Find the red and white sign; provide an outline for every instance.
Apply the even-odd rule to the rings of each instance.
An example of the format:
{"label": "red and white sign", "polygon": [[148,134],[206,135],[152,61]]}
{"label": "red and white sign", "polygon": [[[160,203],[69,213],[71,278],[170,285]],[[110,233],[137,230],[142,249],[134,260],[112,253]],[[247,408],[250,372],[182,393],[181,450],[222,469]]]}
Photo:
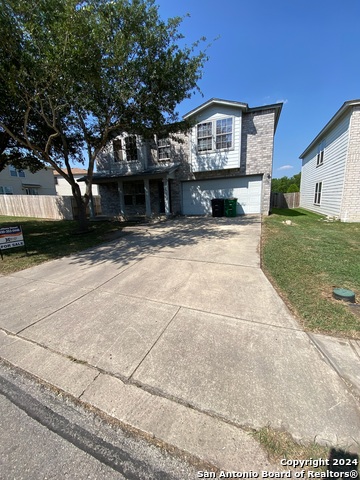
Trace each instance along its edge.
{"label": "red and white sign", "polygon": [[0,250],[4,250],[10,248],[17,247],[25,245],[22,231],[21,226],[14,226],[10,227],[6,227],[0,228]]}

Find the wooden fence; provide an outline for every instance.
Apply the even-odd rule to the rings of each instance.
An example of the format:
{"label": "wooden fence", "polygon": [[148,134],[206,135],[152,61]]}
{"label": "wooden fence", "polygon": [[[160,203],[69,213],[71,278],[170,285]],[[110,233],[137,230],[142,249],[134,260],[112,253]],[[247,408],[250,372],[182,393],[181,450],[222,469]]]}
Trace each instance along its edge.
{"label": "wooden fence", "polygon": [[[0,215],[42,218],[58,220],[65,219],[69,220],[77,218],[77,210],[74,198],[70,196],[40,195],[0,195]],[[101,198],[98,196],[93,197],[95,215],[101,215]],[[90,213],[88,207],[88,215]]]}
{"label": "wooden fence", "polygon": [[271,195],[271,207],[276,208],[295,208],[299,207],[300,203],[300,192],[290,193],[280,193],[272,192]]}

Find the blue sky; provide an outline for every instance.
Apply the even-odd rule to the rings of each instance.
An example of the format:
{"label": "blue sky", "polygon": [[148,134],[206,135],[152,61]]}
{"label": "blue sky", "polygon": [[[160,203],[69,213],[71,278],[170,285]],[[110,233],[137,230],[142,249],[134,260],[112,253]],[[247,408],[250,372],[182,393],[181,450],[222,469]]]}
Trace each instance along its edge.
{"label": "blue sky", "polygon": [[360,98],[360,0],[240,0],[156,0],[160,13],[165,18],[190,14],[190,18],[185,18],[180,29],[189,44],[203,36],[210,42],[217,37],[208,50],[210,58],[205,66],[202,79],[199,84],[203,95],[197,94],[179,106],[178,111],[182,115],[212,97],[244,102],[252,107],[284,101],[284,105],[275,138],[273,177],[291,176],[301,171],[301,162],[298,157],[345,101]]}

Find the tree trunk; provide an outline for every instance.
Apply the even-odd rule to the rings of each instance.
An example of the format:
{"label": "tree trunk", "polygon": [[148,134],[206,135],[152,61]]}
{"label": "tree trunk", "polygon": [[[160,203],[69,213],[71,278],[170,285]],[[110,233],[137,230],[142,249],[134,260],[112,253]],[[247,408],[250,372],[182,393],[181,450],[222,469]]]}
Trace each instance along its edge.
{"label": "tree trunk", "polygon": [[86,197],[82,199],[81,193],[79,188],[75,189],[73,189],[73,196],[75,200],[77,209],[77,213],[78,233],[84,233],[88,232],[89,228],[89,224],[86,212],[88,203],[88,199]]}

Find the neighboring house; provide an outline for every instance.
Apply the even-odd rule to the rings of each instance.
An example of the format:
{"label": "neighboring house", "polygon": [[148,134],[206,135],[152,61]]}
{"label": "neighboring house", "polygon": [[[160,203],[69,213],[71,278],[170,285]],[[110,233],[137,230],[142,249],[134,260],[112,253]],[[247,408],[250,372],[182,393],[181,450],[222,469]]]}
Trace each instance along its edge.
{"label": "neighboring house", "polygon": [[56,195],[56,193],[52,168],[44,168],[32,174],[28,169],[19,170],[10,165],[0,172],[0,194],[7,195]]}
{"label": "neighboring house", "polygon": [[[72,196],[72,192],[71,185],[67,182],[65,178],[60,175],[55,169],[53,172],[56,191],[56,194],[60,196]],[[77,181],[82,178],[87,174],[87,170],[78,168],[73,168],[72,171],[75,180]],[[85,182],[79,182],[80,189],[83,196],[85,192],[86,186]],[[98,195],[98,187],[94,184],[92,187],[92,195]]]}
{"label": "neighboring house", "polygon": [[153,142],[143,141],[139,136],[123,134],[111,142],[97,158],[97,171],[94,175],[94,183],[99,185],[103,214],[124,216],[169,214],[202,215],[211,213],[211,199],[216,198],[237,198],[237,214],[269,213],[274,136],[282,107],[281,103],[253,108],[244,103],[217,99],[211,99],[185,115],[184,119],[191,121],[194,126],[188,133],[155,138]]}
{"label": "neighboring house", "polygon": [[300,206],[318,213],[336,217],[345,222],[360,222],[360,100],[346,101],[300,156],[302,164],[300,195]]}

